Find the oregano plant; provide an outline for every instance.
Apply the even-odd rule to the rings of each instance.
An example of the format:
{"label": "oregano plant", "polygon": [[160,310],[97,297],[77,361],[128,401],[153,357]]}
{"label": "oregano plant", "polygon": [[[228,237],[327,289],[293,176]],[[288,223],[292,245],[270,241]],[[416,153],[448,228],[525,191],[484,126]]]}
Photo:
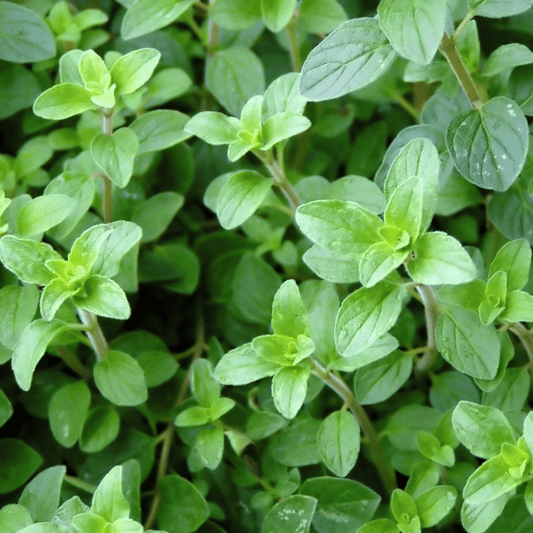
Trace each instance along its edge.
{"label": "oregano plant", "polygon": [[530,407],[533,369],[533,282],[531,278],[533,233],[533,0],[145,0],[4,2],[0,2],[0,420],[0,531],[12,533],[232,533],[385,533],[533,531],[533,418]]}

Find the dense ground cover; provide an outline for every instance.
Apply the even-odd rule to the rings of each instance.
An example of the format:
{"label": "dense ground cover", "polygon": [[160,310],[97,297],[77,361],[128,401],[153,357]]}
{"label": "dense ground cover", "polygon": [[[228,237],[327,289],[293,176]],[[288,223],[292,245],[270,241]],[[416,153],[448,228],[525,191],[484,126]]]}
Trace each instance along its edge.
{"label": "dense ground cover", "polygon": [[529,119],[533,114],[533,0],[125,0],[77,1],[30,0],[0,3],[0,491],[0,532],[17,533],[140,533],[144,530],[211,533],[380,533],[533,531],[533,419],[529,407],[533,363],[531,249],[533,242],[533,152]]}

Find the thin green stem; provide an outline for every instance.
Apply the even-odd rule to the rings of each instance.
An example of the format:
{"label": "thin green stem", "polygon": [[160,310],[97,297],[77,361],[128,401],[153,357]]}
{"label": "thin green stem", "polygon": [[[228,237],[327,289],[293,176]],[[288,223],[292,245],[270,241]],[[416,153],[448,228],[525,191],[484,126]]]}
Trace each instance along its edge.
{"label": "thin green stem", "polygon": [[103,361],[107,358],[108,346],[107,342],[96,317],[92,312],[82,309],[78,309],[78,314],[82,323],[87,326],[86,333],[99,361]]}
{"label": "thin green stem", "polygon": [[88,493],[93,494],[96,490],[96,486],[92,484],[75,477],[68,475],[63,476],[63,480],[72,486],[82,490]]}
{"label": "thin green stem", "polygon": [[439,48],[440,51],[447,61],[464,91],[473,109],[478,109],[483,105],[484,101],[467,68],[456,46],[455,39],[445,32]]}
{"label": "thin green stem", "polygon": [[299,15],[299,7],[295,11],[291,20],[287,25],[285,29],[287,34],[289,45],[289,49],[291,60],[292,67],[295,72],[300,72],[302,67],[302,62],[300,50],[300,44],[298,40],[297,28]]}
{"label": "thin green stem", "polygon": [[91,371],[86,367],[83,364],[75,353],[64,346],[58,344],[55,348],[65,364],[72,370],[85,379],[91,379],[92,375]]}
{"label": "thin green stem", "polygon": [[456,41],[473,18],[475,15],[475,11],[469,11],[454,32],[452,38]]}
{"label": "thin green stem", "polygon": [[330,372],[318,362],[310,358],[312,366],[312,372],[339,395],[346,404],[358,422],[366,438],[370,453],[374,459],[377,468],[383,483],[388,493],[391,494],[397,487],[395,471],[387,459],[373,425],[365,411],[358,401],[353,393],[340,377]]}
{"label": "thin green stem", "polygon": [[519,339],[525,350],[531,363],[533,364],[533,336],[530,330],[528,330],[522,323],[515,322],[510,325],[509,330],[513,332]]}
{"label": "thin green stem", "polygon": [[[207,37],[207,57],[208,59],[212,57],[219,43],[219,26],[209,17]],[[209,0],[209,6],[211,7],[217,0]]]}
{"label": "thin green stem", "polygon": [[279,187],[287,199],[294,213],[299,206],[303,203],[295,190],[278,163],[274,158],[271,150],[266,152],[254,151],[253,152],[266,167],[274,179],[274,183]]}
{"label": "thin green stem", "polygon": [[385,90],[416,122],[419,122],[420,114],[416,108],[400,94],[396,91],[389,89],[387,86],[383,85],[382,86]]}
{"label": "thin green stem", "polygon": [[[103,175],[103,203],[102,208],[104,221],[107,225],[113,221],[112,202],[112,185],[111,181],[107,175]],[[114,108],[109,109],[102,109],[102,131],[104,135],[112,136],[113,130],[113,118]]]}
{"label": "thin green stem", "polygon": [[419,375],[428,371],[436,362],[438,355],[436,343],[436,323],[438,315],[438,305],[432,290],[428,285],[418,284],[416,289],[421,298],[425,311],[427,335],[427,346],[424,354],[417,362],[415,371]]}

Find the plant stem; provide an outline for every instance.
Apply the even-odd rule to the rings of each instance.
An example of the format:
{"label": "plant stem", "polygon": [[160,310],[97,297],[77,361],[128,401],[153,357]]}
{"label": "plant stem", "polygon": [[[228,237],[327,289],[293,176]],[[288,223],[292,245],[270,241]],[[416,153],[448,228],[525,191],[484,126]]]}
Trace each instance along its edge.
{"label": "plant stem", "polygon": [[[104,174],[103,177],[103,202],[102,209],[104,222],[107,224],[113,222],[112,203],[112,183],[108,176]],[[113,131],[113,115],[114,109],[102,109],[102,131],[104,135],[112,136]]]}
{"label": "plant stem", "polygon": [[463,31],[470,22],[474,16],[475,15],[475,11],[471,10],[473,11],[469,11],[454,32],[452,37],[456,42],[459,37]]}
{"label": "plant stem", "polygon": [[473,109],[478,109],[482,106],[484,102],[456,46],[455,40],[446,31],[439,47],[440,51],[447,61],[464,91]]}
{"label": "plant stem", "polygon": [[531,332],[521,323],[516,322],[510,325],[509,330],[513,332],[519,339],[523,346],[526,352],[531,363],[533,363],[533,336]]}
{"label": "plant stem", "polygon": [[[207,36],[207,58],[210,59],[214,54],[215,49],[218,45],[219,41],[219,26],[209,17]],[[210,8],[217,0],[209,0]]]}
{"label": "plant stem", "polygon": [[85,379],[90,379],[92,375],[91,371],[86,367],[85,367],[76,354],[64,346],[59,345],[55,347],[55,348],[65,364],[72,370]]}
{"label": "plant stem", "polygon": [[300,72],[302,67],[302,61],[300,51],[300,44],[298,40],[297,28],[299,15],[299,8],[296,9],[291,20],[287,25],[285,29],[287,34],[292,67],[295,72]]}
{"label": "plant stem", "polygon": [[99,361],[103,361],[107,358],[108,346],[107,342],[96,317],[92,312],[82,309],[78,309],[78,314],[81,322],[87,326],[86,334],[90,341]]}
{"label": "plant stem", "polygon": [[415,372],[419,375],[428,371],[433,366],[437,359],[438,353],[436,343],[436,323],[438,314],[437,310],[438,306],[432,289],[428,285],[418,284],[416,289],[420,296],[425,310],[427,337],[427,346],[424,355],[418,361],[415,368]]}
{"label": "plant stem", "polygon": [[299,206],[303,203],[295,190],[276,160],[274,158],[270,149],[265,155],[258,151],[253,151],[253,152],[267,168],[274,179],[274,183],[280,188],[287,199],[294,213]]}
{"label": "plant stem", "polygon": [[88,493],[93,494],[96,490],[96,486],[92,484],[75,477],[68,475],[63,476],[63,480],[72,486],[82,490]]}
{"label": "plant stem", "polygon": [[357,420],[366,438],[369,449],[377,468],[383,483],[389,495],[397,488],[395,471],[388,461],[380,444],[378,436],[371,421],[363,408],[358,402],[355,396],[341,378],[331,373],[318,362],[310,358],[312,365],[312,372],[337,393],[341,397]]}
{"label": "plant stem", "polygon": [[388,89],[386,86],[382,85],[382,86],[386,91],[405,111],[418,123],[419,121],[419,113],[417,109],[408,101],[400,94],[396,91]]}

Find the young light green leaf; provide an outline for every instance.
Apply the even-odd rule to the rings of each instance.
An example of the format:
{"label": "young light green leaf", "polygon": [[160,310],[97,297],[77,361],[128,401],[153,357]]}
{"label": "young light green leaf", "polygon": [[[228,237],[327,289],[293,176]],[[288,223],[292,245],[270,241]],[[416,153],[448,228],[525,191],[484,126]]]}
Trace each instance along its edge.
{"label": "young light green leaf", "polygon": [[272,379],[272,394],[276,408],[282,416],[288,419],[293,419],[298,413],[305,399],[307,390],[307,382],[310,372],[310,367],[293,366],[295,367],[281,367]]}
{"label": "young light green leaf", "polygon": [[75,205],[74,200],[66,195],[60,194],[47,194],[33,199],[22,208],[19,214],[17,222],[18,230],[21,237],[28,237],[42,233],[59,224],[69,216]]}
{"label": "young light green leaf", "polygon": [[215,470],[221,462],[224,450],[224,430],[220,427],[209,427],[202,430],[197,439],[195,445],[195,447],[203,464],[211,470]]}
{"label": "young light green leaf", "polygon": [[294,280],[287,280],[281,286],[276,293],[273,303],[272,312],[272,328],[275,334],[287,336],[296,338],[301,335],[310,336],[310,331],[308,317],[308,313],[304,305],[297,285]]}
{"label": "young light green leaf", "polygon": [[345,477],[348,475],[355,465],[359,454],[360,444],[360,428],[352,414],[346,411],[336,411],[327,416],[321,423],[317,438],[320,454],[324,463],[336,476]]}
{"label": "young light green leaf", "polygon": [[193,4],[194,0],[136,0],[127,11],[122,23],[121,30],[121,35],[123,39],[128,40],[151,33],[172,23]]}
{"label": "young light green leaf", "polygon": [[[86,50],[81,54],[79,62],[79,73],[86,89],[92,96],[104,94],[110,87],[111,80],[109,71],[103,59],[96,53],[92,50]],[[110,107],[114,106],[114,97],[113,99],[113,103]]]}
{"label": "young light green leaf", "polygon": [[241,224],[254,214],[257,209],[262,203],[268,194],[273,184],[272,179],[266,178],[258,173],[253,171],[244,170],[233,173],[227,182],[225,183],[220,192],[217,203],[217,213],[221,226],[225,229],[233,229]]}
{"label": "young light green leaf", "polygon": [[500,359],[500,353],[501,347],[497,333],[494,326],[483,326],[475,313],[458,308],[448,308],[447,312],[440,315],[437,321],[436,334],[437,346],[444,359],[458,370],[474,378],[493,379],[497,372]]}
{"label": "young light green leaf", "polygon": [[114,281],[106,277],[98,275],[92,275],[83,283],[83,290],[72,297],[73,304],[78,308],[87,310],[99,316],[123,320],[129,318],[131,311],[126,295],[121,287]]}
{"label": "young light green leaf", "polygon": [[317,101],[333,99],[367,86],[381,76],[396,58],[396,54],[379,26],[379,22],[375,19],[369,18],[359,18],[344,22],[311,51],[302,68],[302,76],[300,86],[301,94],[310,100]]}
{"label": "young light green leaf", "polygon": [[31,9],[9,2],[0,3],[0,59],[11,62],[20,63],[30,63],[53,58],[56,54],[55,38],[50,29],[41,16]]}
{"label": "young light green leaf", "polygon": [[234,116],[240,116],[242,108],[253,96],[264,93],[265,87],[265,79],[263,67],[259,58],[250,50],[241,46],[234,46],[229,48],[219,51],[208,61],[205,79],[206,86],[220,103]]}
{"label": "young light green leaf", "polygon": [[137,137],[139,141],[138,155],[144,153],[163,150],[179,143],[189,138],[192,135],[184,130],[185,125],[190,121],[188,116],[178,111],[172,110],[159,109],[147,113],[141,116],[132,123],[130,127]]}
{"label": "young light green leaf", "polygon": [[298,113],[287,111],[273,115],[266,120],[263,126],[263,144],[260,150],[268,150],[276,144],[281,141],[297,135],[305,131],[311,127],[311,122],[308,118],[304,117]]}
{"label": "young light green leaf", "polygon": [[418,515],[420,518],[421,527],[426,528],[433,527],[446,517],[453,508],[457,499],[457,489],[452,486],[438,486],[427,491],[415,500],[418,511]]}
{"label": "young light green leaf", "polygon": [[401,351],[394,351],[389,355],[358,370],[355,377],[354,384],[354,389],[356,396],[361,404],[365,405],[378,403],[387,399],[400,389],[412,373],[413,363],[412,357],[402,355]]}
{"label": "young light green leaf", "polygon": [[484,533],[490,526],[502,513],[509,499],[513,495],[513,491],[504,494],[498,498],[487,503],[475,504],[464,501],[461,510],[461,523],[468,533]]}
{"label": "young light green leaf", "polygon": [[61,321],[57,320],[48,321],[43,319],[38,319],[28,325],[24,330],[19,340],[15,345],[11,362],[17,383],[21,389],[26,391],[30,388],[34,371],[38,363],[43,356],[47,347],[56,336],[68,330],[68,325]]}
{"label": "young light green leaf", "polygon": [[[0,464],[0,494],[7,494],[24,485],[42,464],[43,458],[31,447],[20,440],[12,438],[4,438],[0,440],[0,455],[5,458]],[[20,519],[20,513],[17,513]]]}
{"label": "young light green leaf", "polygon": [[22,239],[9,235],[5,235],[0,241],[0,259],[6,268],[15,274],[19,279],[25,283],[33,283],[44,286],[50,282],[55,276],[45,265],[46,261],[52,259],[56,260],[62,258],[59,254],[53,250],[51,246],[45,243],[40,243],[27,239]]}
{"label": "young light green leaf", "polygon": [[33,110],[36,115],[42,118],[56,120],[65,119],[91,109],[95,109],[96,105],[91,101],[91,97],[89,93],[85,88],[73,83],[61,83],[50,88],[43,92],[35,101],[33,106]]}
{"label": "young light green leaf", "polygon": [[318,276],[324,280],[336,283],[354,283],[359,281],[359,269],[352,259],[335,254],[317,245],[314,245],[304,253],[302,258],[305,264]]}
{"label": "young light green leaf", "polygon": [[234,31],[243,30],[248,28],[260,21],[262,17],[261,0],[218,0],[210,9],[210,17],[219,25],[223,28]]}
{"label": "young light green leaf", "polygon": [[42,292],[40,302],[40,306],[41,316],[46,320],[50,321],[55,317],[56,313],[64,301],[73,296],[82,289],[82,280],[76,280],[77,282],[73,288],[69,288],[69,284],[60,278],[56,278],[47,285]]}
{"label": "young light green leaf", "polygon": [[382,30],[389,40],[395,51],[403,57],[420,64],[427,65],[433,60],[441,41],[443,35],[447,10],[446,0],[382,0],[378,7],[379,23]]}
{"label": "young light green leaf", "polygon": [[392,494],[390,507],[393,515],[396,520],[401,531],[407,533],[420,533],[420,529],[421,525],[416,504],[413,498],[407,493],[399,489],[395,489]]}
{"label": "young light green leaf", "polygon": [[210,144],[217,145],[230,144],[237,139],[237,135],[240,130],[240,121],[234,117],[229,117],[222,113],[206,111],[197,114],[190,119],[184,128],[184,131],[195,135]]}
{"label": "young light green leaf", "polygon": [[504,45],[496,49],[489,57],[484,65],[482,72],[482,75],[488,77],[492,77],[499,73],[517,66],[530,64],[533,63],[533,53],[524,45],[516,43]]}
{"label": "young light green leaf", "polygon": [[251,343],[247,343],[226,353],[217,365],[214,372],[215,377],[222,385],[244,385],[258,380],[264,377],[273,376],[279,369],[279,365],[265,361],[252,348]]}
{"label": "young light green leaf", "polygon": [[122,352],[112,350],[109,351],[105,360],[101,360],[97,362],[94,368],[94,376],[95,382],[99,390],[104,397],[116,405],[134,406],[145,402],[147,398],[147,389],[142,369],[135,359],[129,355]]}
{"label": "young light green leaf", "polygon": [[359,260],[361,255],[366,251],[369,246],[383,240],[378,232],[383,225],[382,220],[375,214],[353,202],[336,200],[318,200],[303,205],[298,208],[295,218],[298,225],[304,234],[315,243],[329,251],[347,258]]}
{"label": "young light green leaf", "polygon": [[79,381],[74,383],[65,385],[56,391],[50,400],[48,408],[50,427],[55,438],[61,445],[67,448],[71,448],[77,441],[81,435],[83,426],[89,409],[91,397],[90,391],[87,385],[84,381]]}
{"label": "young light green leaf", "polygon": [[[409,249],[402,251],[394,251],[388,242],[379,242],[371,245],[362,256],[359,265],[359,278],[364,287],[371,287],[382,280],[403,263],[410,253]],[[409,237],[407,237],[407,244],[409,241]]]}
{"label": "young light green leaf", "polygon": [[532,254],[530,245],[524,238],[511,241],[502,246],[494,258],[489,268],[489,272],[488,277],[490,278],[495,272],[500,271],[506,272],[507,276],[507,288],[508,292],[520,290],[525,286],[528,280]]}
{"label": "young light green leaf", "polygon": [[268,513],[265,517],[261,529],[261,533],[271,533],[275,532],[282,533],[293,533],[298,531],[303,533],[309,531],[311,523],[317,505],[317,501],[314,497],[299,495],[292,495],[277,503]]}
{"label": "young light green leaf", "polygon": [[533,0],[468,0],[470,9],[475,11],[475,15],[491,18],[501,18],[516,15],[521,13],[533,6]]}
{"label": "young light green leaf", "polygon": [[407,270],[414,281],[430,285],[439,285],[443,284],[454,285],[465,283],[474,279],[477,275],[477,270],[471,258],[467,252],[456,239],[442,232],[430,232],[422,236],[418,241],[414,249],[415,258],[407,263]]}
{"label": "young light green leaf", "polygon": [[527,121],[518,105],[508,98],[500,96],[491,99],[480,108],[460,113],[451,120],[446,131],[446,144],[456,167],[464,178],[478,186],[497,191],[505,191],[511,186],[523,168],[529,144]]}
{"label": "young light green leaf", "polygon": [[91,154],[95,162],[109,177],[112,182],[119,187],[123,188],[128,184],[133,172],[134,159],[137,153],[139,146],[139,140],[133,131],[129,128],[121,128],[110,135],[100,134],[95,137],[91,144]]}
{"label": "young light green leaf", "polygon": [[215,379],[211,362],[205,359],[199,359],[191,366],[191,390],[196,401],[203,407],[210,407],[214,401],[220,398],[221,386]]}
{"label": "young light green leaf", "polygon": [[122,466],[114,466],[106,475],[99,484],[92,498],[91,512],[102,517],[108,522],[112,523],[120,519],[129,517],[130,510],[130,506],[123,493],[122,486]]}
{"label": "young light green leaf", "polygon": [[113,65],[110,71],[111,80],[116,86],[115,95],[118,96],[132,93],[146,83],[152,75],[160,59],[161,55],[159,51],[152,48],[141,48],[133,51],[119,58]]}
{"label": "young light green leaf", "polygon": [[281,31],[289,22],[296,7],[297,0],[261,0],[262,17],[267,28],[274,33]]}
{"label": "young light green leaf", "polygon": [[335,324],[335,343],[337,350],[341,356],[346,357],[357,354],[370,346],[393,326],[399,316],[405,291],[402,286],[382,282],[371,288],[359,288],[342,302]]}
{"label": "young light green leaf", "polygon": [[281,75],[273,81],[265,91],[262,106],[262,118],[264,123],[271,117],[279,113],[290,112],[302,114],[306,105],[307,99],[301,96],[299,88],[301,74],[294,72]]}

